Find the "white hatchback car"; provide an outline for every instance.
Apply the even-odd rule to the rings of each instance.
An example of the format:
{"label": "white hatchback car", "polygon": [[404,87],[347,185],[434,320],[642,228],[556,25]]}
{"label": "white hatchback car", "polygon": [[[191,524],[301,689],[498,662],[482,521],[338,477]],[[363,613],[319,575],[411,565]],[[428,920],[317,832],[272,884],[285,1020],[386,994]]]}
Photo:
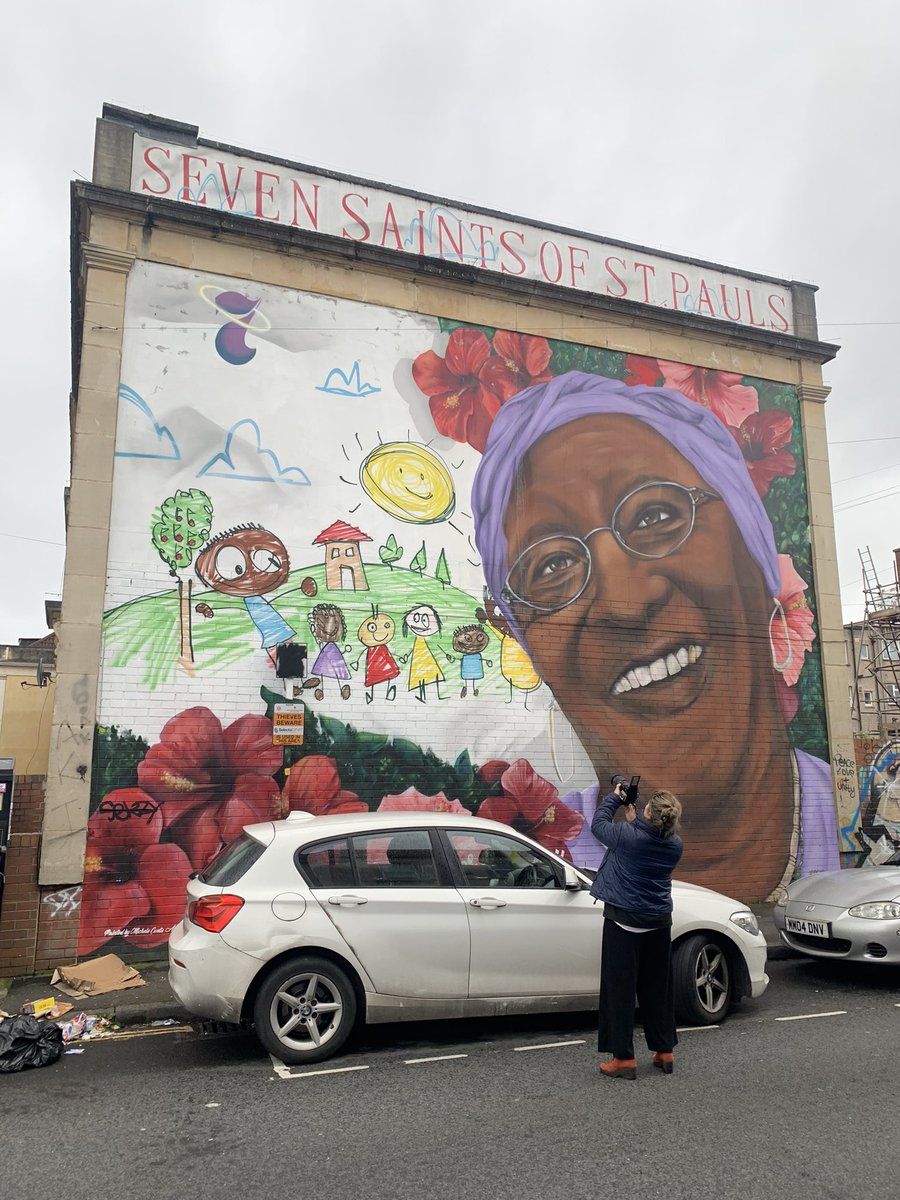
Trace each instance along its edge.
{"label": "white hatchback car", "polygon": [[[253,1021],[260,1041],[270,1053],[289,1065],[323,1060],[339,1050],[358,1023],[592,1009],[597,1005],[602,907],[589,896],[590,877],[503,824],[472,817],[429,813],[360,814],[316,817],[297,812],[283,821],[250,826],[189,883],[185,920],[173,929],[169,939],[170,982],[181,1003],[191,1012],[225,1022]],[[765,942],[752,912],[732,899],[700,887],[675,882],[673,926],[676,1003],[680,1019],[697,1025],[718,1022],[741,995],[760,996],[767,986]]]}

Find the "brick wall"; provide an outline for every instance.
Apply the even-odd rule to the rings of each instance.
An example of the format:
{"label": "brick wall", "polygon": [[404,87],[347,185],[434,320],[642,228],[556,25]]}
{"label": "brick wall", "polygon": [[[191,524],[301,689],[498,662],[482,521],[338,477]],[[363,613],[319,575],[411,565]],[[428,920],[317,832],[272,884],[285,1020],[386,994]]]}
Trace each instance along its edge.
{"label": "brick wall", "polygon": [[40,889],[37,884],[46,776],[18,776],[14,781],[12,821],[6,861],[5,882],[0,911],[0,976],[24,975],[46,970],[74,958],[77,934],[80,887],[65,889]]}

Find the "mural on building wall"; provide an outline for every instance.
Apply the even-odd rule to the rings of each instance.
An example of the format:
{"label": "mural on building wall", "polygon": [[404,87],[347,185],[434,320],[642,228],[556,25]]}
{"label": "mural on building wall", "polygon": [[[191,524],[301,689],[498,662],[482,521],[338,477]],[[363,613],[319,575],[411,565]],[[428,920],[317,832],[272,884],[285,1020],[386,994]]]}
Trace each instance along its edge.
{"label": "mural on building wall", "polygon": [[[588,831],[598,789],[614,771],[641,773],[645,787],[668,786],[685,799],[687,846],[682,876],[748,899],[767,897],[797,872],[837,865],[838,847],[825,726],[798,398],[791,386],[693,366],[262,286],[253,287],[174,268],[138,263],[129,280],[118,443],[133,445],[148,415],[129,395],[152,396],[154,427],[170,431],[180,457],[120,457],[116,460],[100,707],[79,950],[161,946],[182,909],[184,880],[245,824],[301,808],[317,813],[358,809],[464,811],[505,820],[571,861],[596,867],[602,852]],[[159,586],[157,512],[185,495],[203,518],[179,595]],[[307,729],[302,747],[272,746],[274,704],[303,705]],[[307,644],[307,678],[285,682],[274,674],[277,646]],[[208,352],[226,317],[239,327],[228,355]],[[185,653],[184,591],[189,596],[190,655]]]}
{"label": "mural on building wall", "polygon": [[845,832],[854,839],[854,846],[859,852],[862,865],[878,865],[885,862],[900,850],[900,743],[894,738],[885,739],[878,735],[857,733],[854,737],[855,765],[858,777],[859,807]]}

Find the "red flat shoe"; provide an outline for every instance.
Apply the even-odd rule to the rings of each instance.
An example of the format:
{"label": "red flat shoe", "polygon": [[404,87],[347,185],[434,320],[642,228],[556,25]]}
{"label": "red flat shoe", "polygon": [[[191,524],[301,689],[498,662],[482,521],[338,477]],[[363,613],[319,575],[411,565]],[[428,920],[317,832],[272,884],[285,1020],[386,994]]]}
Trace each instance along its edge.
{"label": "red flat shoe", "polygon": [[599,1071],[608,1078],[636,1079],[636,1059],[621,1059],[614,1057],[608,1061],[599,1064]]}
{"label": "red flat shoe", "polygon": [[654,1053],[652,1062],[654,1067],[667,1074],[672,1074],[674,1069],[674,1056],[672,1053],[659,1052]]}

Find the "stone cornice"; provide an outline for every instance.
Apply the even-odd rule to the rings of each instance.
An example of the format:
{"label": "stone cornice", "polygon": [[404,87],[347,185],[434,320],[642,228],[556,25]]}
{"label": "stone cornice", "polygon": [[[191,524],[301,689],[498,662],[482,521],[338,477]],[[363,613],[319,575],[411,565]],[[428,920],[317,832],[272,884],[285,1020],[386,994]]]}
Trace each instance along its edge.
{"label": "stone cornice", "polygon": [[802,384],[797,387],[798,394],[801,400],[807,400],[821,403],[825,402],[832,389],[826,385]]}
{"label": "stone cornice", "polygon": [[135,257],[131,252],[115,250],[87,243],[81,247],[83,268],[93,268],[127,275],[135,261]]}

